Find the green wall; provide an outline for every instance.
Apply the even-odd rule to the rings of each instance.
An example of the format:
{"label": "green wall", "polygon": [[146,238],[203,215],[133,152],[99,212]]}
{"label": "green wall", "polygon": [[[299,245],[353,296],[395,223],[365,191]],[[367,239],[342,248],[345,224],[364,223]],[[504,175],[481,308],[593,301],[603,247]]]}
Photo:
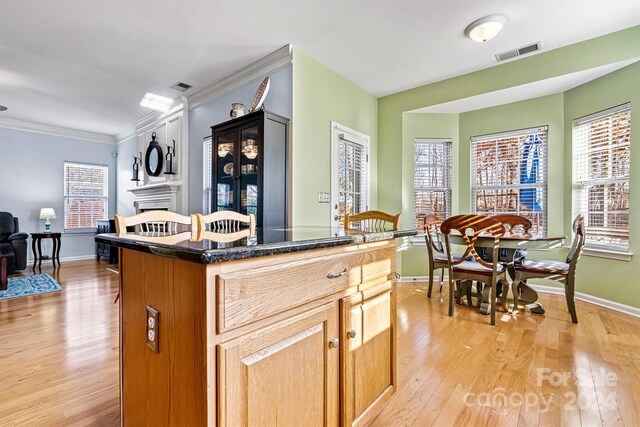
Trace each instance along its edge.
{"label": "green wall", "polygon": [[[564,178],[566,183],[571,183],[572,131],[572,120],[627,102],[631,102],[631,132],[630,213],[630,252],[634,254],[630,262],[605,259],[585,255],[578,265],[576,286],[577,291],[640,308],[640,126],[640,61],[622,69],[565,92],[564,115],[565,125],[565,159]],[[571,214],[571,185],[564,185],[565,210],[567,219]],[[570,223],[565,223],[565,233],[570,233]]]}
{"label": "green wall", "polygon": [[[571,236],[570,226],[572,221],[571,201],[572,139],[572,120],[602,110],[631,101],[632,129],[632,164],[640,164],[640,149],[637,149],[640,130],[640,61],[628,66],[563,93],[528,100],[459,114],[403,114],[402,125],[403,154],[402,161],[402,205],[405,218],[411,219],[413,214],[413,169],[412,146],[414,137],[451,137],[454,141],[453,160],[454,196],[453,213],[471,212],[470,139],[474,136],[544,125],[548,125],[548,193],[547,198],[548,232]],[[577,291],[635,307],[640,307],[640,261],[636,255],[630,262],[584,255],[580,262],[577,275]],[[428,272],[425,247],[408,245],[401,248],[399,272],[404,276],[427,276]],[[634,198],[635,188],[640,188],[640,169],[632,166],[631,185],[631,243],[630,252],[640,254],[640,228],[636,225],[640,210],[640,198]],[[566,255],[567,248],[545,251],[530,251],[530,258],[563,260]],[[534,279],[534,283],[556,286],[556,282]],[[381,171],[380,180],[385,180],[385,172]]]}
{"label": "green wall", "polygon": [[293,50],[293,137],[292,158],[293,224],[297,226],[310,225],[330,225],[330,203],[318,203],[318,192],[331,192],[330,182],[331,120],[370,136],[370,208],[377,207],[377,99],[352,83],[338,75],[297,49]]}
{"label": "green wall", "polygon": [[402,142],[402,113],[419,108],[500,90],[603,65],[640,57],[640,25],[630,28],[593,39],[505,63],[489,68],[383,97],[378,100],[378,169],[383,172],[378,181],[378,208],[387,211],[396,211],[402,207],[402,194],[398,190],[402,185],[402,172],[396,167],[401,161],[401,151],[397,148]]}

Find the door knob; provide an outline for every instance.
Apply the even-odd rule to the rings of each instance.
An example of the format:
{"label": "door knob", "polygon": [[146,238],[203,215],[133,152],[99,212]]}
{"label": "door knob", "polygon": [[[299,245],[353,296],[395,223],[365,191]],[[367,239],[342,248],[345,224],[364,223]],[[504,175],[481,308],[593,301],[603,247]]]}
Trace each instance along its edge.
{"label": "door knob", "polygon": [[335,215],[334,218],[335,221],[338,221],[339,220],[339,216],[337,215]]}
{"label": "door knob", "polygon": [[329,342],[329,347],[332,348],[337,348],[339,345],[339,340],[337,337]]}
{"label": "door knob", "polygon": [[356,333],[355,329],[353,329],[347,332],[347,336],[350,338],[355,338],[356,334]]}

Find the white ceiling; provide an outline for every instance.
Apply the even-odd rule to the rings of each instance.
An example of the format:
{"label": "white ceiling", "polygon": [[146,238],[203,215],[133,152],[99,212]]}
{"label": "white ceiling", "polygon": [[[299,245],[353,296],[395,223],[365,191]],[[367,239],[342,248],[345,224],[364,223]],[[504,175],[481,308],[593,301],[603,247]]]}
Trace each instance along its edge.
{"label": "white ceiling", "polygon": [[[640,24],[640,0],[486,0],[480,1],[458,0],[403,1],[375,0],[159,0],[83,0],[32,0],[28,1],[0,0],[0,104],[9,107],[2,117],[115,135],[149,112],[138,104],[146,91],[174,98],[181,94],[168,88],[179,80],[194,85],[188,95],[216,82],[284,45],[290,43],[376,96],[387,94],[495,65],[494,54],[538,41],[548,50]],[[510,20],[503,32],[491,42],[479,45],[464,37],[463,31],[467,24],[480,17],[495,13],[504,14]]]}

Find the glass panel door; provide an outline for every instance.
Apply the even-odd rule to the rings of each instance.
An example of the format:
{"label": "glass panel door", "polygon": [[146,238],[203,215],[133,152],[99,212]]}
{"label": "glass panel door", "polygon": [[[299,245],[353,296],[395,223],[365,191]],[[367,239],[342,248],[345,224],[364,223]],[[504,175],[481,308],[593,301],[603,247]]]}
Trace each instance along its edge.
{"label": "glass panel door", "polygon": [[215,182],[217,182],[216,191],[216,202],[215,210],[234,210],[234,201],[235,181],[236,171],[234,171],[235,136],[234,132],[223,134],[216,136],[214,153],[216,165],[214,169],[216,174]]}
{"label": "glass panel door", "polygon": [[240,185],[240,208],[239,212],[243,214],[254,214],[258,223],[260,223],[258,216],[258,182],[260,158],[263,154],[260,149],[258,129],[257,125],[252,126],[240,130],[240,172],[241,176]]}

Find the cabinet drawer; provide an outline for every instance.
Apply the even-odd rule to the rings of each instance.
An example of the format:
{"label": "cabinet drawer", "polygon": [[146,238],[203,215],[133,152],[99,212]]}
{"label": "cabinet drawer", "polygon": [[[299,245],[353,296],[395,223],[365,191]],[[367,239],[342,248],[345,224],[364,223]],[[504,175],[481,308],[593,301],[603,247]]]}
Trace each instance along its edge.
{"label": "cabinet drawer", "polygon": [[393,267],[390,257],[395,255],[395,247],[386,250],[375,249],[341,253],[334,255],[295,260],[291,262],[255,267],[251,261],[243,262],[242,267],[232,272],[222,272],[217,278],[218,313],[217,320],[217,332],[220,333],[281,312],[361,284],[364,276],[369,279],[374,275],[379,277],[390,275]]}

